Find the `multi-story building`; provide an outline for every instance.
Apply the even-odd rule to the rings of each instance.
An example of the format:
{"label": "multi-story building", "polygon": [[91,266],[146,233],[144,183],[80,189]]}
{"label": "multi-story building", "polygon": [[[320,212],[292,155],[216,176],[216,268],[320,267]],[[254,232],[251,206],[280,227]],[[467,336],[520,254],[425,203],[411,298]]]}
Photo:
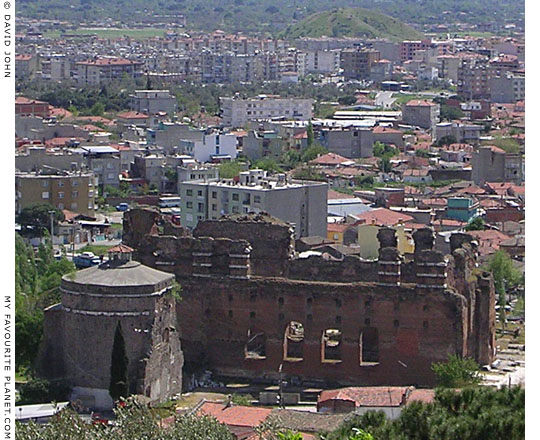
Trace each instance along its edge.
{"label": "multi-story building", "polygon": [[37,70],[38,66],[38,57],[33,54],[21,54],[15,56],[15,75],[17,79],[21,79],[28,78],[33,76]]}
{"label": "multi-story building", "polygon": [[38,116],[42,118],[46,118],[50,116],[50,105],[45,102],[19,96],[15,98],[15,115],[24,116]]}
{"label": "multi-story building", "polygon": [[136,79],[142,76],[142,62],[130,60],[123,58],[110,57],[112,58],[101,58],[93,60],[80,62],[76,62],[77,70],[77,82],[80,84],[90,84],[95,85],[109,82],[115,80],[120,80],[125,74],[130,78]]}
{"label": "multi-story building", "polygon": [[41,203],[47,203],[61,210],[65,209],[90,216],[94,216],[95,204],[95,198],[97,194],[97,188],[93,172],[66,172],[50,174],[32,172],[28,173],[20,172],[16,172],[15,178],[16,200],[16,210],[19,214],[22,209],[31,205]]}
{"label": "multi-story building", "polygon": [[523,160],[521,154],[517,153],[507,153],[503,150],[494,146],[485,146],[480,148],[472,154],[472,178],[475,183],[479,185],[489,182],[512,182],[517,184],[521,184],[523,180]]}
{"label": "multi-story building", "polygon": [[73,150],[75,152],[83,155],[86,160],[88,169],[92,170],[96,176],[97,184],[102,188],[105,186],[119,187],[119,177],[121,166],[120,154],[118,150],[109,146],[90,146],[86,145]]}
{"label": "multi-story building", "polygon": [[439,75],[440,78],[447,79],[451,81],[456,85],[458,81],[458,73],[459,67],[461,63],[461,59],[457,56],[451,55],[442,55],[437,58],[440,64]]}
{"label": "multi-story building", "polygon": [[478,211],[479,203],[469,198],[463,197],[452,197],[447,199],[446,218],[453,219],[465,222],[469,222],[470,220],[478,215]]}
{"label": "multi-story building", "polygon": [[251,170],[241,173],[239,181],[227,180],[187,181],[180,184],[179,192],[182,200],[181,215],[182,225],[189,228],[194,228],[200,220],[216,219],[225,214],[245,214],[251,212],[266,212],[279,219],[293,224],[296,238],[307,236],[326,236],[327,220],[327,183],[298,181],[287,181],[285,175],[280,175],[275,179],[267,177],[264,170]]}
{"label": "multi-story building", "polygon": [[219,133],[208,133],[203,136],[201,140],[181,140],[179,144],[179,152],[182,154],[187,154],[193,157],[199,162],[210,162],[226,156],[230,159],[235,159],[237,156],[237,138],[235,134]]}
{"label": "multi-story building", "polygon": [[498,76],[492,76],[489,81],[489,85],[491,94],[491,102],[502,103],[514,103],[525,99],[525,75],[519,75],[506,71],[508,72],[503,72]]}
{"label": "multi-story building", "polygon": [[459,122],[443,122],[436,125],[435,130],[435,140],[438,141],[442,138],[451,136],[455,138],[455,142],[457,143],[478,144],[483,127],[479,125],[461,123]]}
{"label": "multi-story building", "polygon": [[458,69],[458,80],[457,84],[458,88],[458,94],[468,100],[475,99],[490,99],[489,81],[490,75],[490,70],[485,59],[474,59],[463,59],[461,65]]}
{"label": "multi-story building", "polygon": [[373,156],[373,148],[374,138],[373,133],[370,129],[335,127],[329,127],[318,130],[320,143],[329,151],[340,155],[347,158],[365,158]]}
{"label": "multi-story building", "polygon": [[425,129],[432,130],[439,121],[440,109],[440,105],[426,100],[411,100],[402,106],[402,118],[404,123],[420,127]]}
{"label": "multi-story building", "polygon": [[375,62],[380,60],[380,53],[379,51],[362,48],[353,48],[351,49],[345,49],[341,51],[340,60],[340,66],[343,71],[343,75],[345,79],[357,79],[355,80],[369,79],[372,67]]}
{"label": "multi-story building", "polygon": [[169,90],[136,90],[134,95],[132,95],[130,105],[131,109],[137,112],[149,114],[154,114],[160,112],[165,112],[172,115],[177,109],[177,104],[176,97],[170,94]]}
{"label": "multi-story building", "polygon": [[268,130],[261,129],[257,130],[250,130],[243,141],[243,154],[251,160],[257,160],[263,158],[271,158],[277,160],[282,156],[283,150],[283,139],[276,130]]}
{"label": "multi-story building", "polygon": [[300,98],[282,98],[278,96],[260,95],[254,98],[242,99],[238,97],[232,97],[220,98],[221,111],[222,121],[225,126],[242,127],[249,121],[282,117],[289,119],[300,120],[310,120],[312,117],[312,112],[313,100]]}
{"label": "multi-story building", "polygon": [[304,73],[318,73],[327,74],[337,72],[340,66],[340,51],[336,50],[325,51],[321,50],[314,51],[306,51],[304,59]]}
{"label": "multi-story building", "polygon": [[420,51],[424,51],[428,49],[432,44],[430,40],[417,40],[413,41],[402,41],[400,50],[401,58],[402,62],[415,59]]}

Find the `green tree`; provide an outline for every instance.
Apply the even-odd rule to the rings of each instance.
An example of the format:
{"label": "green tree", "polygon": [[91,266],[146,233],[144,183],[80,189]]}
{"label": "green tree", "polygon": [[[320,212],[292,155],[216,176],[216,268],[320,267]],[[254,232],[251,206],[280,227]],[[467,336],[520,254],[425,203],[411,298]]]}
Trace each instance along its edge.
{"label": "green tree", "polygon": [[416,150],[415,154],[417,157],[430,158],[431,156],[430,152],[428,150],[424,149],[419,149],[417,150]]}
{"label": "green tree", "polygon": [[458,142],[454,135],[447,135],[449,136],[444,136],[439,139],[436,143],[437,146],[450,145]]}
{"label": "green tree", "polygon": [[48,203],[36,203],[22,209],[20,213],[17,217],[17,222],[22,226],[22,232],[38,231],[40,234],[47,229],[50,234],[51,218],[50,211],[53,211],[52,218],[53,216],[53,227],[56,228],[59,222],[64,220],[64,214],[59,209]]}
{"label": "green tree", "polygon": [[440,118],[443,120],[455,120],[463,118],[465,115],[463,111],[460,108],[446,105],[441,105],[440,110]]}
{"label": "green tree", "polygon": [[90,109],[90,114],[93,116],[103,116],[103,115],[105,111],[105,106],[104,104],[100,102],[96,102]]}
{"label": "green tree", "polygon": [[379,169],[381,172],[388,173],[392,171],[392,164],[390,163],[390,159],[387,157],[383,157],[378,163]]}
{"label": "green tree", "polygon": [[443,387],[450,388],[459,388],[472,385],[480,384],[481,378],[478,372],[478,364],[472,359],[459,357],[458,355],[450,355],[447,362],[433,363],[431,369],[436,374],[438,384]]}
{"label": "green tree", "polygon": [[301,156],[301,160],[304,162],[308,162],[315,159],[319,156],[328,153],[328,149],[327,151],[323,146],[317,144],[313,144],[313,145],[307,148],[302,152]]}
{"label": "green tree", "polygon": [[264,158],[258,160],[253,164],[252,168],[257,169],[261,169],[266,171],[270,173],[279,173],[283,171],[274,159],[270,158]]}
{"label": "green tree", "polygon": [[220,178],[228,179],[233,178],[239,175],[244,169],[243,165],[238,161],[231,161],[229,162],[224,162],[220,164],[218,169]]}
{"label": "green tree", "polygon": [[379,141],[376,141],[373,146],[373,154],[374,156],[384,158],[382,157],[390,158],[395,156],[399,154],[399,150],[398,149],[385,144]]}
{"label": "green tree", "polygon": [[128,359],[121,324],[119,320],[114,335],[114,338],[111,357],[110,379],[109,392],[111,396],[115,401],[123,397],[127,397],[129,392],[128,371]]}
{"label": "green tree", "polygon": [[485,221],[480,217],[475,217],[469,221],[465,228],[466,232],[467,231],[485,230]]}

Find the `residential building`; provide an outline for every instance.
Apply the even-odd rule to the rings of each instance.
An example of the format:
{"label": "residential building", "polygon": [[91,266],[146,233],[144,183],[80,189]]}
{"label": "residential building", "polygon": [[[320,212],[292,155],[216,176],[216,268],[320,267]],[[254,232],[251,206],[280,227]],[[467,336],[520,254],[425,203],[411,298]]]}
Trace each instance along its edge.
{"label": "residential building", "polygon": [[216,132],[203,135],[202,140],[181,140],[179,144],[178,152],[182,154],[187,154],[191,156],[200,163],[216,161],[221,158],[234,159],[237,157],[237,139],[236,135],[227,133],[220,133]]}
{"label": "residential building", "polygon": [[458,82],[458,73],[461,62],[461,58],[457,56],[451,55],[442,55],[437,58],[440,64],[439,77],[445,79],[452,81],[452,83],[457,84]]}
{"label": "residential building", "polygon": [[97,180],[97,184],[101,187],[108,186],[119,187],[119,176],[121,168],[120,154],[118,150],[110,146],[93,146],[85,145],[71,151],[81,154],[85,157],[88,169],[94,172]]}
{"label": "residential building", "polygon": [[276,130],[268,130],[261,129],[257,130],[250,130],[243,141],[243,154],[251,160],[257,160],[263,158],[271,158],[277,160],[281,158],[284,146],[283,139]]}
{"label": "residential building", "polygon": [[17,79],[23,79],[28,78],[34,76],[38,68],[38,56],[33,54],[21,54],[15,56],[15,75]]}
{"label": "residential building", "polygon": [[370,78],[371,70],[374,63],[380,60],[380,52],[375,50],[360,48],[343,49],[340,58],[340,66],[343,71],[343,75],[345,79],[366,80]]}
{"label": "residential building", "polygon": [[479,185],[489,182],[512,182],[519,185],[523,180],[523,159],[520,153],[513,154],[507,153],[503,150],[494,146],[483,146],[472,153],[472,178],[475,183]]}
{"label": "residential building", "polygon": [[338,154],[347,158],[365,158],[373,156],[373,148],[374,136],[372,131],[364,128],[350,127],[339,127],[337,128],[329,127],[318,130],[320,144],[331,152]]}
{"label": "residential building", "polygon": [[22,116],[22,117],[35,116],[44,118],[48,118],[50,115],[50,106],[47,102],[40,101],[19,96],[15,98],[15,115]]}
{"label": "residential building", "polygon": [[491,102],[498,103],[514,103],[525,99],[525,75],[518,75],[511,72],[503,72],[498,76],[492,76],[489,81],[491,96]]}
{"label": "residential building", "polygon": [[469,100],[476,99],[490,99],[490,94],[489,85],[490,71],[487,63],[485,59],[463,59],[458,71],[457,91],[459,95]]}
{"label": "residential building", "polygon": [[458,220],[465,222],[469,222],[470,220],[478,215],[478,210],[479,204],[473,200],[469,198],[461,197],[449,197],[447,201],[446,218]]}
{"label": "residential building", "polygon": [[154,133],[155,133],[154,141],[156,145],[164,150],[168,155],[178,149],[181,140],[198,141],[202,141],[204,135],[204,131],[193,128],[187,124],[175,122],[162,122],[157,128]]}
{"label": "residential building", "polygon": [[226,98],[220,98],[221,111],[222,121],[225,126],[242,127],[249,121],[262,119],[283,118],[298,120],[310,120],[312,117],[312,112],[313,100],[300,98],[282,98],[278,96],[260,95],[254,98],[242,99],[238,97]]}
{"label": "residential building", "polygon": [[180,184],[179,192],[182,199],[181,216],[182,225],[191,229],[195,227],[199,221],[209,219],[216,219],[223,215],[230,214],[241,214],[266,212],[283,221],[294,224],[296,238],[313,235],[326,236],[327,191],[328,187],[327,183],[298,181],[287,181],[284,175],[279,175],[276,179],[267,177],[264,170],[252,170],[240,173],[240,180],[236,182],[232,180],[216,180],[184,182]]}
{"label": "residential building", "polygon": [[97,85],[109,82],[115,80],[120,80],[125,75],[132,79],[136,79],[142,76],[142,62],[135,61],[116,57],[100,58],[92,60],[79,62],[76,63],[77,69],[77,82],[80,84],[86,84]]}
{"label": "residential building", "polygon": [[65,171],[46,174],[43,172],[16,172],[15,177],[16,203],[16,212],[20,213],[22,209],[31,205],[39,203],[47,203],[61,210],[65,209],[90,216],[94,217],[95,207],[95,199],[97,195],[97,189],[95,177],[92,172],[69,172]]}
{"label": "residential building", "polygon": [[418,55],[420,51],[424,51],[428,49],[431,45],[431,40],[416,40],[412,41],[408,40],[402,42],[400,48],[401,60],[402,62],[415,59]]}
{"label": "residential building", "polygon": [[458,122],[444,122],[436,125],[435,130],[435,140],[438,141],[442,138],[450,136],[454,137],[456,143],[474,144],[478,144],[483,127],[479,125],[469,124]]}
{"label": "residential building", "polygon": [[15,168],[19,171],[25,172],[36,171],[44,167],[67,171],[73,171],[82,169],[85,162],[82,155],[73,153],[71,151],[49,152],[43,147],[31,147],[27,149],[26,154],[16,154],[15,159]]}
{"label": "residential building", "polygon": [[382,126],[377,126],[372,129],[373,135],[373,141],[383,143],[387,145],[393,145],[400,148],[404,148],[403,131],[399,130],[392,127]]}
{"label": "residential building", "polygon": [[420,127],[429,130],[433,130],[435,126],[439,121],[440,109],[440,105],[427,100],[410,100],[402,108],[402,118],[404,123]]}
{"label": "residential building", "polygon": [[131,95],[131,101],[130,106],[133,111],[141,113],[152,114],[160,112],[165,112],[171,115],[176,112],[177,106],[176,97],[170,94],[169,90],[136,90],[134,95]]}

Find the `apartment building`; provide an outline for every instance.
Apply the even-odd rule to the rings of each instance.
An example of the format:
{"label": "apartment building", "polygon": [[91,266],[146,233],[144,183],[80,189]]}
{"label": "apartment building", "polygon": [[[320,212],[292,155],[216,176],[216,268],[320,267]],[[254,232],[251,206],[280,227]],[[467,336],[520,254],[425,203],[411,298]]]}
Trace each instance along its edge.
{"label": "apartment building", "polygon": [[19,96],[15,98],[15,115],[22,116],[37,116],[43,118],[48,118],[50,115],[50,105],[46,102],[36,100]]}
{"label": "apartment building", "polygon": [[402,118],[404,123],[420,127],[431,131],[439,121],[440,109],[440,105],[427,100],[411,100],[402,106]]}
{"label": "apartment building", "polygon": [[249,121],[282,117],[289,119],[300,120],[310,120],[312,116],[313,100],[300,98],[282,98],[278,96],[264,95],[260,95],[253,98],[242,99],[238,97],[232,97],[220,98],[221,111],[222,121],[225,126],[242,127]]}
{"label": "apartment building", "polygon": [[26,78],[33,77],[36,72],[38,68],[38,56],[33,54],[20,54],[15,56],[15,75],[17,79],[22,79]]}
{"label": "apartment building", "polygon": [[216,219],[223,215],[265,212],[283,221],[289,222],[294,226],[296,238],[307,236],[326,236],[327,220],[327,196],[328,186],[326,182],[288,181],[283,173],[276,178],[268,178],[264,170],[251,170],[240,173],[239,181],[229,180],[190,181],[182,182],[179,186],[179,192],[182,200],[181,215],[181,222],[184,227],[194,228],[200,220]]}
{"label": "apartment building", "polygon": [[345,49],[341,51],[340,60],[340,66],[343,71],[343,75],[345,79],[353,79],[357,80],[368,79],[370,78],[371,70],[374,63],[380,60],[380,53],[379,51],[362,48],[353,48],[349,49]]}
{"label": "apartment building", "polygon": [[525,99],[525,75],[518,75],[511,72],[503,72],[498,76],[492,76],[489,81],[489,84],[491,96],[491,102],[500,103],[514,103]]}
{"label": "apartment building", "polygon": [[420,51],[424,51],[431,47],[431,40],[414,40],[412,41],[408,40],[402,42],[400,48],[401,61],[404,62],[410,60],[416,59]]}
{"label": "apartment building", "polygon": [[196,160],[201,163],[214,161],[227,156],[228,159],[235,159],[237,156],[237,136],[233,134],[221,133],[210,133],[202,136],[202,139],[198,140],[180,140],[178,152],[182,154],[187,154],[191,156]]}
{"label": "apartment building", "polygon": [[36,172],[16,172],[15,178],[16,200],[16,212],[20,213],[22,209],[28,206],[39,203],[47,203],[52,205],[61,210],[66,209],[93,217],[95,208],[95,198],[97,194],[97,188],[93,172],[66,172],[52,174],[48,174]]}
{"label": "apartment building", "polygon": [[478,144],[483,127],[479,125],[461,123],[459,122],[443,122],[437,124],[435,128],[435,140],[438,141],[442,138],[451,136],[455,138],[456,143]]}
{"label": "apartment building", "polygon": [[110,146],[89,146],[85,145],[71,151],[84,155],[88,169],[92,171],[96,178],[96,184],[103,188],[105,186],[119,187],[119,177],[121,166],[120,154],[118,150]]}
{"label": "apartment building", "polygon": [[142,69],[143,63],[123,58],[113,58],[100,58],[93,60],[85,61],[76,63],[77,69],[77,82],[80,84],[86,84],[97,85],[109,82],[115,80],[120,80],[125,75],[131,78],[136,79],[142,76]]}
{"label": "apartment building", "polygon": [[151,115],[160,112],[165,112],[171,115],[177,110],[177,102],[176,97],[170,94],[169,90],[136,90],[133,96],[132,94],[130,105],[132,111],[149,114]]}
{"label": "apartment building", "polygon": [[335,153],[347,158],[367,158],[373,156],[373,150],[374,136],[372,130],[364,128],[326,127],[318,130],[320,144],[330,152]]}
{"label": "apartment building", "polygon": [[458,69],[457,91],[459,95],[469,100],[476,99],[489,99],[490,97],[489,81],[490,75],[490,70],[485,59],[464,59]]}
{"label": "apartment building", "polygon": [[485,146],[480,148],[472,153],[472,179],[476,184],[481,185],[487,182],[512,182],[519,185],[523,182],[523,159],[521,154],[517,153],[507,153],[503,150],[494,146]]}

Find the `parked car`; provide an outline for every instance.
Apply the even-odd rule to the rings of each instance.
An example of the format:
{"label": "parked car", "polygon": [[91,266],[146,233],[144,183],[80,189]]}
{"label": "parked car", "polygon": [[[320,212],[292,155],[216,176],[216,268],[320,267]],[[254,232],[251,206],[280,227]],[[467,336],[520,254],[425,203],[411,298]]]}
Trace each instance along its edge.
{"label": "parked car", "polygon": [[73,256],[73,262],[77,268],[84,268],[89,267],[100,264],[102,260],[100,257],[96,256],[91,252],[84,252],[79,255]]}
{"label": "parked car", "polygon": [[128,210],[129,209],[129,205],[128,203],[122,202],[116,206],[116,210],[119,211],[123,212]]}

